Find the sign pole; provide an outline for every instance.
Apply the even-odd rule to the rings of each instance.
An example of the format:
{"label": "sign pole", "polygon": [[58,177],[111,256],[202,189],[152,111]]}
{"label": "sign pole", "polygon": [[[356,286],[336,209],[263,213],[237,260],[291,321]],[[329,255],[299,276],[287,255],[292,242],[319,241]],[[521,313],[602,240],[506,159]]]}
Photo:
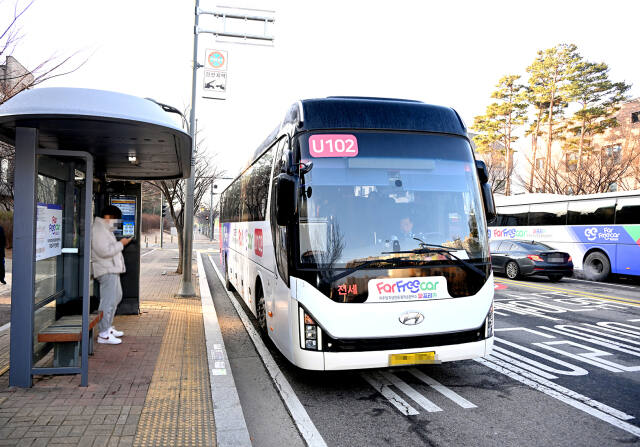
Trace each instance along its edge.
{"label": "sign pole", "polygon": [[195,290],[192,279],[192,259],[193,237],[194,198],[195,176],[195,159],[196,141],[195,124],[197,71],[199,67],[197,58],[198,52],[199,1],[200,0],[196,0],[195,9],[194,42],[192,83],[192,92],[189,129],[192,138],[191,159],[191,172],[186,187],[185,212],[183,231],[183,273],[180,288],[178,295],[184,297],[190,297],[195,296]]}

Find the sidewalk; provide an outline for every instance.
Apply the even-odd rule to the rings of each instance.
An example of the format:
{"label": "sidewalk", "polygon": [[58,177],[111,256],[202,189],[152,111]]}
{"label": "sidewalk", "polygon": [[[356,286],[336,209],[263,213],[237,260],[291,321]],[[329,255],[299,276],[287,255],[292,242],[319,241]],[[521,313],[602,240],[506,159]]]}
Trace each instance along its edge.
{"label": "sidewalk", "polygon": [[[9,373],[0,376],[0,445],[39,446],[110,446],[215,445],[215,427],[200,298],[175,298],[181,278],[174,273],[177,252],[173,250],[155,250],[142,258],[141,279],[141,314],[137,316],[116,316],[115,327],[126,332],[121,345],[96,345],[96,351],[89,361],[89,387],[80,387],[80,376],[37,376],[31,389],[8,388]],[[10,337],[0,335],[0,353]],[[198,281],[194,274],[194,284],[198,293]]]}

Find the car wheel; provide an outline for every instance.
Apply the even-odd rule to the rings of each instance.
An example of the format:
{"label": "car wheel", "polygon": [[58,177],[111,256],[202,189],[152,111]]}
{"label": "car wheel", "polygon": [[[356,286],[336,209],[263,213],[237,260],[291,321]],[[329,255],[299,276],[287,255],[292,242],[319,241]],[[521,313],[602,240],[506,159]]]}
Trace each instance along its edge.
{"label": "car wheel", "polygon": [[603,253],[599,251],[594,251],[587,256],[584,262],[584,270],[588,279],[596,281],[602,281],[606,279],[610,273],[610,263],[608,257]]}
{"label": "car wheel", "polygon": [[506,265],[505,267],[505,271],[506,275],[509,279],[515,279],[519,276],[520,272],[520,269],[517,263],[513,261],[509,261]]}
{"label": "car wheel", "polygon": [[557,282],[561,280],[563,276],[564,275],[555,274],[553,275],[548,275],[549,280],[553,282]]}

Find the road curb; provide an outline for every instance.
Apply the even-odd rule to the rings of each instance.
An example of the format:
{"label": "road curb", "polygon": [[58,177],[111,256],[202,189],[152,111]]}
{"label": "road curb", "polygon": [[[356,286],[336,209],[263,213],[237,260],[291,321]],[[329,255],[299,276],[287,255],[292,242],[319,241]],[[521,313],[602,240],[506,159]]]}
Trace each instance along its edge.
{"label": "road curb", "polygon": [[[226,291],[230,301],[234,307],[264,365],[293,420],[300,434],[308,447],[327,447],[327,445],[292,388],[286,377],[280,370],[272,356],[260,337],[232,292]],[[221,273],[209,255],[209,259],[213,268],[221,283],[224,284],[224,279]]]}
{"label": "road curb", "polygon": [[251,446],[251,441],[230,366],[210,289],[207,281],[202,258],[202,253],[197,251],[197,265],[204,326],[212,397],[213,403],[217,446],[224,447]]}

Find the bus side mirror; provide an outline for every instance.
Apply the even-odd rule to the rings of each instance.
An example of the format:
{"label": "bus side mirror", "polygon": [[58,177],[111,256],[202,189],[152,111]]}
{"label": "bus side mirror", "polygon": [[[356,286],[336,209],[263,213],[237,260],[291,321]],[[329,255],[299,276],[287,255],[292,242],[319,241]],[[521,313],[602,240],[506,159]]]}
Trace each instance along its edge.
{"label": "bus side mirror", "polygon": [[497,216],[495,205],[492,192],[491,187],[489,183],[482,183],[482,193],[485,211],[486,218],[488,223],[494,222]]}
{"label": "bus side mirror", "polygon": [[491,187],[488,181],[489,180],[486,165],[482,160],[476,160],[476,166],[478,174],[479,179],[481,183],[481,187],[483,200],[487,222],[489,223],[493,222],[496,218],[496,210],[492,192]]}
{"label": "bus side mirror", "polygon": [[476,167],[479,179],[481,183],[482,184],[487,183],[489,179],[488,175],[488,171],[485,163],[481,160],[476,160]]}
{"label": "bus side mirror", "polygon": [[294,178],[290,174],[281,173],[276,178],[276,186],[275,191],[276,195],[275,199],[276,209],[276,223],[281,226],[287,225],[294,214],[296,202],[295,201],[296,197],[295,193],[296,185]]}

